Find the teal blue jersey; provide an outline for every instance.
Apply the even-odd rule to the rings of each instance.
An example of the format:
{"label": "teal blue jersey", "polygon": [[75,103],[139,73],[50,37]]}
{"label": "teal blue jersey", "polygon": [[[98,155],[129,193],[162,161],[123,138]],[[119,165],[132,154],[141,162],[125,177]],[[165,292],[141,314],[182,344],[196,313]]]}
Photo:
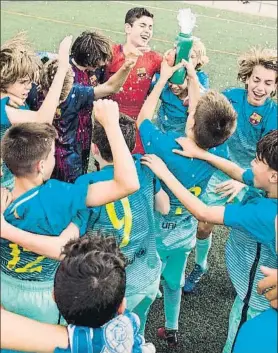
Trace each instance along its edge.
{"label": "teal blue jersey", "polygon": [[[140,189],[133,194],[118,201],[110,203],[94,209],[90,219],[88,227],[93,234],[100,232],[106,235],[114,235],[123,252],[126,257],[128,266],[126,270],[127,276],[127,280],[126,297],[135,294],[155,281],[160,274],[161,264],[156,249],[155,234],[155,221],[154,200],[155,194],[159,191],[161,187],[158,180],[150,169],[140,164],[141,155],[133,155],[140,183]],[[98,172],[89,173],[78,178],[76,183],[80,184],[84,183],[89,184],[101,181],[113,179],[114,169],[113,165],[109,165]]]}
{"label": "teal blue jersey", "polygon": [[[4,214],[6,221],[18,228],[37,234],[57,236],[75,219],[78,210],[86,209],[86,205],[87,185],[75,185],[54,180],[49,180],[44,184],[28,191],[12,202],[6,210]],[[54,277],[55,272],[59,262],[34,253],[22,247],[7,240],[1,239],[1,271],[8,275],[22,280],[43,281],[51,281]],[[81,227],[80,231],[84,233],[85,227]]]}
{"label": "teal blue jersey", "polygon": [[256,147],[259,140],[270,131],[277,129],[277,105],[272,99],[267,99],[264,105],[260,106],[254,106],[248,103],[247,98],[247,90],[240,88],[232,88],[224,91],[223,93],[231,103],[238,114],[236,131],[233,134],[227,141],[229,159],[245,169],[250,168],[251,162],[255,157],[256,153]]}
{"label": "teal blue jersey", "polygon": [[[140,134],[146,153],[155,154],[163,160],[169,169],[179,181],[197,197],[201,197],[205,190],[208,182],[211,176],[216,169],[209,163],[196,159],[183,157],[172,152],[173,149],[181,149],[180,145],[175,141],[181,134],[173,132],[168,132],[164,133],[157,128],[150,120],[145,120],[140,127]],[[163,216],[160,223],[160,236],[158,240],[158,246],[163,250],[177,249],[183,247],[187,249],[191,247],[189,243],[192,241],[192,236],[196,234],[197,221],[181,203],[163,182],[161,187],[166,191],[170,198],[170,212],[167,216]],[[214,154],[225,158],[227,155],[226,146],[222,145],[208,151]]]}

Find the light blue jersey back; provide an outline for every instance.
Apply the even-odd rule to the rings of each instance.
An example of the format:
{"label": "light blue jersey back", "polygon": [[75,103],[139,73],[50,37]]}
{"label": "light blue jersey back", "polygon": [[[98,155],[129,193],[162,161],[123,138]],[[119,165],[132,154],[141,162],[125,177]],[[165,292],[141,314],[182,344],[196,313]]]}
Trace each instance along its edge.
{"label": "light blue jersey back", "polygon": [[[186,103],[173,93],[167,82],[160,96],[161,104],[158,111],[157,116],[157,124],[160,129],[164,132],[169,131],[173,131],[181,133],[184,133],[185,129],[186,122],[188,117],[188,102]],[[202,71],[197,71],[197,75],[201,86],[200,89],[203,93],[207,90],[209,85],[208,80],[207,74]],[[155,74],[155,81],[152,82],[151,88],[153,88],[159,78],[160,74]]]}
{"label": "light blue jersey back", "polygon": [[[277,216],[277,199],[267,198],[260,195],[254,189],[250,189],[244,197],[241,203],[229,204],[225,207],[224,220],[225,225],[232,228],[226,246],[226,262],[229,275],[238,295],[242,301],[257,310],[263,311],[270,307],[270,303],[263,295],[259,295],[257,291],[257,282],[265,277],[259,268],[262,265],[272,268],[277,268],[276,238],[275,225],[275,219]],[[248,185],[253,186],[254,176],[252,170],[248,168],[243,175],[243,182]]]}
{"label": "light blue jersey back", "polygon": [[[1,140],[6,132],[11,126],[11,124],[8,118],[6,111],[6,105],[8,104],[9,98],[10,97],[6,97],[1,99],[1,112],[0,116],[1,120],[1,131],[0,129],[1,135]],[[14,177],[13,175],[7,167],[5,163],[3,163],[2,166],[2,172],[3,174],[1,178],[1,187],[6,187],[4,188],[12,189],[14,185]],[[27,105],[19,108],[19,109],[24,110],[29,110],[29,108]]]}
{"label": "light blue jersey back", "polygon": [[[205,190],[208,182],[215,169],[212,165],[204,161],[184,157],[173,153],[172,149],[182,149],[175,140],[182,135],[171,131],[163,134],[151,121],[145,120],[140,127],[140,134],[146,153],[155,154],[163,160],[169,169],[179,181],[197,197],[201,197]],[[162,182],[162,188],[166,191],[170,198],[171,209],[168,216],[163,217],[164,221],[161,226],[164,230],[169,232],[169,236],[162,240],[165,247],[170,247],[177,248],[186,245],[186,235],[191,236],[197,225],[197,220],[189,213],[166,185]],[[209,152],[222,157],[227,157],[226,147],[223,145],[212,149]],[[181,237],[181,231],[176,228],[183,227],[183,237]]]}
{"label": "light blue jersey back", "polygon": [[270,99],[267,99],[264,105],[257,107],[249,104],[247,100],[247,90],[240,88],[234,88],[223,91],[223,93],[232,104],[238,115],[236,132],[227,140],[229,159],[245,169],[250,168],[250,163],[255,157],[257,144],[260,139],[271,130],[277,129],[277,104]]}
{"label": "light blue jersey back", "polygon": [[[94,234],[100,231],[101,233],[115,236],[120,247],[127,259],[127,281],[126,296],[136,294],[152,283],[159,277],[161,264],[156,250],[155,235],[155,222],[154,197],[161,187],[159,182],[150,169],[140,164],[141,155],[134,155],[135,163],[140,183],[140,189],[135,193],[118,201],[107,204],[107,205],[95,208],[88,225],[88,231]],[[113,180],[114,168],[112,164],[97,172],[90,173],[82,176],[77,179],[76,183],[94,183],[100,181],[109,180]]]}
{"label": "light blue jersey back", "polygon": [[[44,184],[34,188],[25,193],[12,202],[6,210],[4,216],[7,222],[18,228],[37,234],[57,236],[73,221],[78,211],[86,208],[86,197],[88,189],[86,185],[76,185],[65,183],[55,180],[49,180]],[[59,262],[34,253],[22,247],[7,240],[1,239],[1,271],[8,275],[22,280],[45,281],[51,281],[54,277],[55,272]],[[85,232],[83,226],[81,231]]]}

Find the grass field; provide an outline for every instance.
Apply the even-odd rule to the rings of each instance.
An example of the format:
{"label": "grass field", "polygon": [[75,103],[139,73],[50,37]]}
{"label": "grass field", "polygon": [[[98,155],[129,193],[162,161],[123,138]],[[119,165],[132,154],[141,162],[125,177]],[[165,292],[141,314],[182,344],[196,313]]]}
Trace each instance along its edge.
{"label": "grass field", "polygon": [[[110,37],[114,42],[123,42],[125,38],[123,31],[124,16],[128,9],[137,5],[149,7],[155,16],[154,38],[151,43],[152,48],[158,51],[163,52],[170,48],[178,31],[176,17],[178,8],[189,6],[180,2],[158,1],[141,1],[136,3],[119,1],[25,1],[3,1],[1,5],[1,38],[2,42],[11,37],[19,31],[26,30],[34,46],[38,50],[56,51],[59,42],[66,34],[72,34],[76,37],[81,31],[88,29],[96,29]],[[214,235],[213,246],[209,259],[210,269],[209,273],[204,279],[198,295],[183,296],[180,320],[180,347],[175,351],[179,353],[220,353],[224,344],[228,323],[228,315],[234,297],[234,293],[226,272],[224,261],[224,247],[227,234],[226,227],[217,227]],[[277,38],[276,29],[276,20],[197,6],[190,6],[194,13],[198,15],[196,28],[194,34],[202,39],[206,46],[210,62],[206,69],[210,77],[211,87],[220,89],[237,84],[236,79],[236,62],[238,54],[246,50],[251,46],[258,45],[276,47]],[[156,345],[158,353],[168,353],[169,351],[163,343],[157,341],[156,334],[156,328],[164,324],[162,299],[158,299],[153,305],[146,331],[146,338]],[[193,253],[189,262],[189,271],[192,267]]]}

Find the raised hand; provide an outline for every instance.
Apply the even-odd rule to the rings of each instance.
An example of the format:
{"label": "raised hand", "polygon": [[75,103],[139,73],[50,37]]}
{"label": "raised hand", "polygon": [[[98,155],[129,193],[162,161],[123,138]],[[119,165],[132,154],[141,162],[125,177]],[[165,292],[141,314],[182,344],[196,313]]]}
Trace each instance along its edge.
{"label": "raised hand", "polygon": [[59,62],[59,67],[61,67],[65,69],[68,69],[69,65],[69,59],[70,49],[72,42],[72,35],[68,35],[70,36],[66,36],[61,42],[59,48],[58,58]]}
{"label": "raised hand", "polygon": [[117,102],[116,102],[112,100],[104,99],[105,100],[99,99],[94,103],[94,107],[93,111],[95,119],[105,128],[109,125],[115,124],[115,121],[118,125],[119,119],[119,108]]}
{"label": "raised hand", "polygon": [[174,74],[174,72],[181,68],[185,66],[184,61],[183,59],[182,62],[174,66],[170,66],[167,61],[165,57],[164,57],[162,62],[161,65],[160,74],[160,78],[167,80]]}

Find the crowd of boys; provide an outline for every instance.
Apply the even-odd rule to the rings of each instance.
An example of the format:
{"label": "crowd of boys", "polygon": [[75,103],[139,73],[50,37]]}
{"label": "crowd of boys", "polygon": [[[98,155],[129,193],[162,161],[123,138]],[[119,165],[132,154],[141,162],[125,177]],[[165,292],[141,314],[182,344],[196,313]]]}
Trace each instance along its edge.
{"label": "crowd of boys", "polygon": [[[208,61],[204,44],[194,37],[190,60],[175,64],[175,47],[162,55],[151,50],[148,45],[153,35],[153,15],[144,8],[133,8],[127,12],[125,19],[126,43],[112,45],[106,37],[94,32],[84,32],[72,43],[71,35],[62,41],[57,55],[33,52],[24,35],[20,34],[2,45],[0,56],[1,82],[1,310],[2,316],[1,335],[3,352],[144,352],[155,352],[155,346],[144,339],[146,321],[151,306],[163,288],[165,326],[158,328],[158,337],[166,342],[168,353],[178,346],[179,317],[182,291],[191,293],[208,270],[208,254],[211,247],[213,224],[223,224],[231,228],[226,247],[226,266],[237,295],[230,314],[228,336],[222,353],[248,353],[251,326],[260,331],[277,320],[277,205],[278,161],[277,106],[273,98],[277,89],[277,50],[252,48],[238,59],[238,78],[245,88],[230,88],[220,93],[209,88],[208,76],[202,69]],[[188,277],[184,275],[189,254],[196,245],[196,265]],[[182,67],[187,72],[184,84],[178,85],[170,82],[171,75]],[[271,353],[276,341],[271,333],[266,351]],[[96,171],[88,172],[90,154],[95,162]]]}

